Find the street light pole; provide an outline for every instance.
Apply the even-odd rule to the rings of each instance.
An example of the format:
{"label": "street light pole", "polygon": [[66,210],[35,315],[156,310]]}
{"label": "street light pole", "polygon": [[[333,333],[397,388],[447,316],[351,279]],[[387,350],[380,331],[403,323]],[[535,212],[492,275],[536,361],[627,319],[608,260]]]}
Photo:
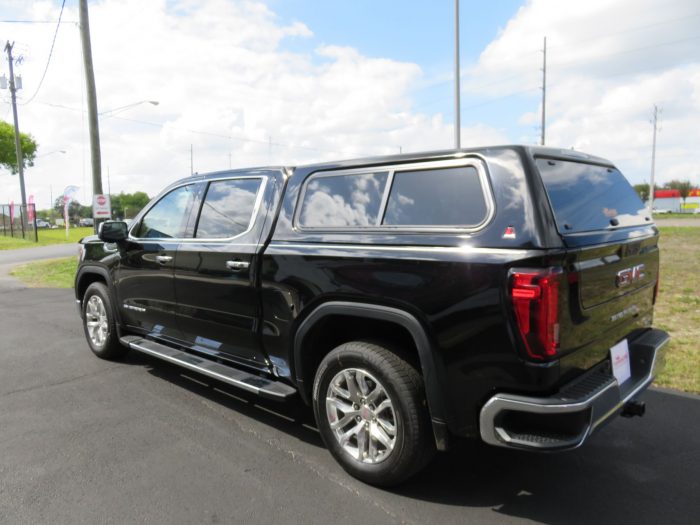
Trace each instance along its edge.
{"label": "street light pole", "polygon": [[654,104],[652,125],[653,127],[653,132],[652,155],[651,162],[650,185],[650,195],[648,205],[649,214],[653,214],[653,206],[655,195],[655,175],[656,153],[656,148],[658,124],[659,110],[658,106]]}
{"label": "street light pole", "polygon": [[41,155],[38,155],[34,157],[36,159],[48,156],[54,154],[58,153],[65,154],[67,153],[66,150],[55,150],[48,152]]}
{"label": "street light pole", "polygon": [[155,106],[159,105],[159,101],[153,100],[143,100],[137,102],[104,111],[98,114],[99,117],[108,118],[112,117],[115,114],[123,111],[130,108],[143,104],[150,104]]}
{"label": "street light pole", "polygon": [[[97,108],[96,91],[92,58],[89,24],[87,0],[80,0],[79,5],[80,30],[84,65],[88,108],[88,118],[90,138],[91,156],[93,195],[103,194],[101,174],[101,159],[98,116]],[[97,221],[95,224],[95,231],[97,231]]]}
{"label": "street light pole", "polygon": [[8,56],[9,68],[9,87],[11,94],[11,100],[13,113],[15,136],[16,155],[21,193],[22,205],[26,213],[26,204],[27,206],[24,176],[23,155],[21,145],[21,137],[19,127],[16,100],[16,89],[13,68],[13,63],[12,50],[14,45],[7,41],[5,48]]}
{"label": "street light pole", "polygon": [[455,60],[454,69],[455,81],[454,86],[455,90],[454,94],[455,102],[455,115],[454,132],[455,148],[458,149],[461,147],[461,125],[460,102],[460,74],[459,23],[459,0],[455,0],[454,4],[455,10],[454,16],[455,28],[455,43],[454,56]]}

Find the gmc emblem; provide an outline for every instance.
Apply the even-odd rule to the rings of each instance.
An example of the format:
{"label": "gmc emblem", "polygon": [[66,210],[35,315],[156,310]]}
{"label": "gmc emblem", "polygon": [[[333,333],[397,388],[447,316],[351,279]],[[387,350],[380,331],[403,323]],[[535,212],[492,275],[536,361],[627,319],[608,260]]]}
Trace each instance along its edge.
{"label": "gmc emblem", "polygon": [[640,264],[630,268],[624,269],[620,271],[616,274],[616,286],[620,288],[627,286],[634,282],[638,281],[644,278],[645,274],[644,275],[645,264]]}

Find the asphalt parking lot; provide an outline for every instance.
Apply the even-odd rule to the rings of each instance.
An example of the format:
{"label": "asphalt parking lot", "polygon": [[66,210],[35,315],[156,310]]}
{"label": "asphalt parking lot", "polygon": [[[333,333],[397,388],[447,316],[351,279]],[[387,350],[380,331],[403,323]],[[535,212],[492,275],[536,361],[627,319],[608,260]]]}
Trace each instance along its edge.
{"label": "asphalt parking lot", "polygon": [[95,359],[86,345],[70,291],[0,286],[0,523],[275,523],[578,523],[696,523],[700,512],[700,398],[655,391],[646,393],[647,414],[643,419],[619,420],[601,430],[583,449],[563,454],[521,453],[461,442],[449,454],[441,454],[424,473],[390,492],[365,486],[346,475],[323,448],[309,412],[294,404],[282,405],[260,400],[164,363],[134,353],[118,364]]}

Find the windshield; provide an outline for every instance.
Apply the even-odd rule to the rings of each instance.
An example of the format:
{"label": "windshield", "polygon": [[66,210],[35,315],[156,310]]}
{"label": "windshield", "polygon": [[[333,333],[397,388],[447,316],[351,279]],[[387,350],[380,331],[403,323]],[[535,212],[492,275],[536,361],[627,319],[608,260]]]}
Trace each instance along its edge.
{"label": "windshield", "polygon": [[564,234],[647,224],[648,212],[637,194],[619,170],[614,168],[558,159],[537,158],[536,163],[548,194],[555,216],[559,232]]}

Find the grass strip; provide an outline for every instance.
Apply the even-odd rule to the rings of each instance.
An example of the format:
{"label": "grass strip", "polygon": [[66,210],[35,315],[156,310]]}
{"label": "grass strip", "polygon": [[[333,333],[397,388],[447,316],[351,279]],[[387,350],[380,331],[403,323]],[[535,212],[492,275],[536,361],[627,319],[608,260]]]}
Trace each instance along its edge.
{"label": "grass strip", "polygon": [[10,271],[11,275],[19,279],[31,287],[64,288],[72,288],[77,268],[77,256],[65,258],[45,260],[30,263],[19,266]]}
{"label": "grass strip", "polygon": [[50,245],[72,243],[76,243],[82,238],[86,236],[93,235],[94,231],[92,227],[83,227],[79,228],[72,228],[68,230],[68,235],[67,237],[65,229],[38,229],[38,242],[5,236],[0,232],[0,250],[7,250],[27,248]]}

